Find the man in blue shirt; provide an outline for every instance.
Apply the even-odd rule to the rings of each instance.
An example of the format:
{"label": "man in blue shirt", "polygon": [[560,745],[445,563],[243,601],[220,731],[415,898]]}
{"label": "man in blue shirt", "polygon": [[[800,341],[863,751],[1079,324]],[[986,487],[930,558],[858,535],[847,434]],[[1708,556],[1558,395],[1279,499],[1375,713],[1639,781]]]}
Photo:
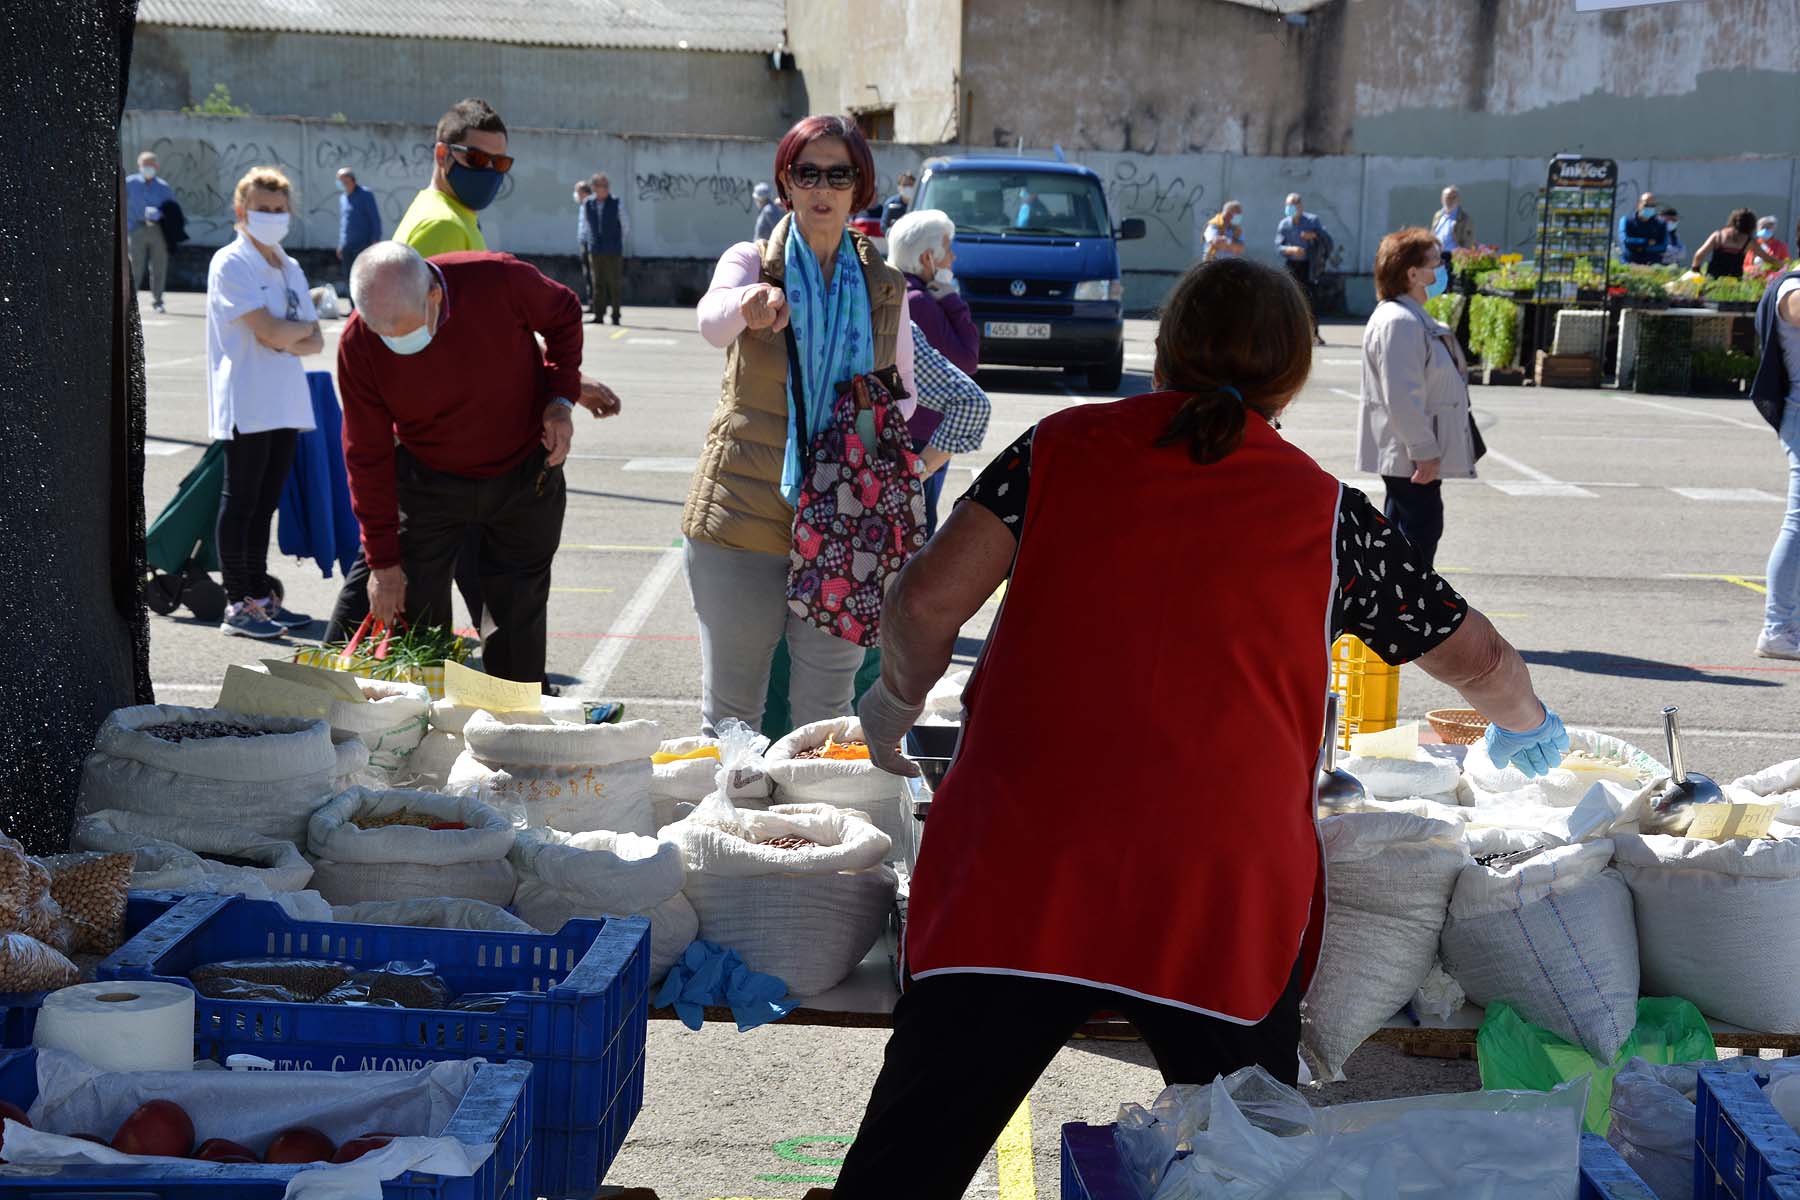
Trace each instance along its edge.
{"label": "man in blue shirt", "polygon": [[360,187],[353,172],[345,166],[336,172],[337,184],[341,193],[339,202],[340,220],[337,255],[344,268],[346,280],[356,257],[369,246],[382,240],[381,220],[377,202],[372,193]]}
{"label": "man in blue shirt", "polygon": [[1304,211],[1302,195],[1292,192],[1286,197],[1284,217],[1278,226],[1276,244],[1288,270],[1305,293],[1312,311],[1316,345],[1325,345],[1318,326],[1316,284],[1331,256],[1334,242],[1317,216]]}
{"label": "man in blue shirt", "polygon": [[164,293],[168,266],[169,250],[161,225],[163,204],[174,199],[174,191],[166,181],[158,177],[158,162],[155,153],[144,151],[138,157],[138,172],[126,177],[126,201],[129,249],[134,289],[142,281],[148,265],[154,312],[165,312]]}
{"label": "man in blue shirt", "polygon": [[1654,194],[1647,192],[1641,195],[1636,209],[1619,219],[1619,243],[1621,259],[1630,264],[1663,264],[1668,242],[1668,227],[1659,214]]}

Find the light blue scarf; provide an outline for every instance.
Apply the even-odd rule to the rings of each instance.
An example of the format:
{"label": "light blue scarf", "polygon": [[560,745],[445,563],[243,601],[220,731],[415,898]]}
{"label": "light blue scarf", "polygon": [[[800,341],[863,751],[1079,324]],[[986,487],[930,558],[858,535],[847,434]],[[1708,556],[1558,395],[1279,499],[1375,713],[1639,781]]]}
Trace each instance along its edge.
{"label": "light blue scarf", "polygon": [[[788,430],[781,491],[790,504],[798,505],[804,478],[806,452],[818,435],[831,424],[837,396],[836,384],[875,370],[870,301],[862,267],[849,231],[845,230],[835,261],[832,287],[826,288],[819,262],[796,227],[791,224],[785,250],[784,285],[803,378],[789,378]],[[796,387],[802,388],[807,428],[798,430],[798,408],[794,399]]]}

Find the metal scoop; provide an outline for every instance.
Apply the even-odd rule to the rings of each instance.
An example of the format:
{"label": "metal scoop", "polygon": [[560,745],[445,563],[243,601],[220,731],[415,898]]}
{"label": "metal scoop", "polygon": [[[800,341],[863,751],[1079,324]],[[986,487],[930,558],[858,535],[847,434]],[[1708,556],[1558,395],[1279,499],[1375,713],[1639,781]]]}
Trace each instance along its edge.
{"label": "metal scoop", "polygon": [[1323,751],[1319,775],[1316,812],[1319,817],[1361,811],[1367,799],[1366,789],[1354,776],[1336,766],[1337,734],[1339,720],[1340,696],[1331,691],[1328,695]]}
{"label": "metal scoop", "polygon": [[1707,776],[1686,771],[1677,718],[1678,708],[1670,705],[1662,710],[1672,775],[1660,796],[1655,800],[1640,826],[1645,833],[1669,834],[1677,836],[1685,834],[1692,820],[1693,808],[1697,805],[1725,802],[1725,797],[1717,784]]}

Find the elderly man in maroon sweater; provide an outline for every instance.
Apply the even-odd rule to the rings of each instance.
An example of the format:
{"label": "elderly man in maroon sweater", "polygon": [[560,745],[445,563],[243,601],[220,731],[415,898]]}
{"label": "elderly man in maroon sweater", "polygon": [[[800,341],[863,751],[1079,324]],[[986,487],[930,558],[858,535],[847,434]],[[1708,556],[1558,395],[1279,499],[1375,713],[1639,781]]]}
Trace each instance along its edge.
{"label": "elderly man in maroon sweater", "polygon": [[425,260],[404,244],[386,241],[363,252],[352,270],[351,288],[357,311],[344,328],[338,351],[338,385],[343,399],[345,456],[353,507],[362,527],[371,614],[389,623],[402,614],[415,625],[449,624],[452,574],[459,549],[470,526],[480,531],[479,573],[486,604],[482,660],[488,674],[519,681],[544,681],[551,564],[560,541],[566,498],[562,466],[573,438],[572,407],[581,402],[598,416],[617,411],[618,401],[604,387],[581,380],[582,308],[574,293],[508,254],[462,251]]}

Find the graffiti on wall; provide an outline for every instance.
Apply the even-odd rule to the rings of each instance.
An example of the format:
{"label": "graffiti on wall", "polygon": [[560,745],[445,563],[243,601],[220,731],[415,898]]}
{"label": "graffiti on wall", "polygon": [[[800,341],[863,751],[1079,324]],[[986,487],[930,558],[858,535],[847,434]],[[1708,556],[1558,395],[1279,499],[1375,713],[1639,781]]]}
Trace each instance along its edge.
{"label": "graffiti on wall", "polygon": [[699,175],[667,171],[637,173],[633,181],[637,202],[648,204],[696,202],[747,213],[755,211],[752,193],[756,181],[749,178],[718,174]]}
{"label": "graffiti on wall", "polygon": [[1144,219],[1155,237],[1158,229],[1162,236],[1185,247],[1191,242],[1195,210],[1206,197],[1206,189],[1203,183],[1189,181],[1181,174],[1160,169],[1153,161],[1140,162],[1135,159],[1122,159],[1114,163],[1105,185],[1109,207],[1117,218],[1136,217]]}
{"label": "graffiti on wall", "polygon": [[274,166],[297,182],[300,176],[297,163],[283,148],[269,140],[249,139],[219,143],[205,138],[158,137],[145,147],[157,154],[162,178],[170,183],[183,210],[189,239],[202,245],[219,245],[232,238],[234,188],[238,180],[254,166]]}

